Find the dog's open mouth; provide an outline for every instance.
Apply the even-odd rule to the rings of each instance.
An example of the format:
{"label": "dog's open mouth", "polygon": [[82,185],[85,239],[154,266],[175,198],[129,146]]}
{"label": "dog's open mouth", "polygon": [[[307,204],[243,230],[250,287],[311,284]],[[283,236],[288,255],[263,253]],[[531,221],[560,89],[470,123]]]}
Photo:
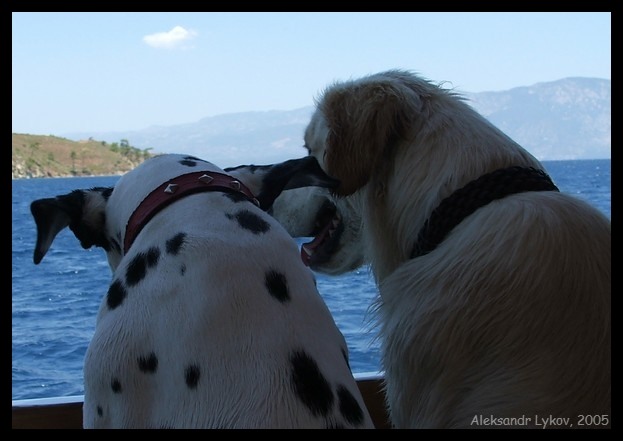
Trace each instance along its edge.
{"label": "dog's open mouth", "polygon": [[344,228],[341,218],[334,204],[327,199],[318,212],[316,218],[314,231],[310,235],[315,237],[312,241],[302,244],[301,249],[301,258],[306,266],[311,266],[328,261],[338,246],[340,237],[343,232]]}

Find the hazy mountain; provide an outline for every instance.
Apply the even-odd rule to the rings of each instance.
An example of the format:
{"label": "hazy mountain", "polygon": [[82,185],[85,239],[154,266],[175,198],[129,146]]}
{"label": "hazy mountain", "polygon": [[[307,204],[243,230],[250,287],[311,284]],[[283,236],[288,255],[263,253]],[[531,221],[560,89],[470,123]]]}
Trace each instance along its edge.
{"label": "hazy mountain", "polygon": [[466,95],[474,108],[540,159],[587,159],[611,157],[611,80],[591,78],[567,78],[558,81],[541,83],[528,87],[520,87],[500,92],[485,92]]}
{"label": "hazy mountain", "polygon": [[196,122],[170,126],[153,126],[142,130],[127,132],[103,132],[68,134],[64,136],[71,139],[81,139],[90,138],[111,142],[118,142],[122,139],[126,139],[134,146],[142,149],[153,148],[153,152],[180,153],[189,153],[210,161],[222,167],[244,164],[268,164],[303,156],[307,153],[303,146],[303,131],[311,116],[314,107],[311,106],[289,111],[276,111],[233,113],[204,118]]}
{"label": "hazy mountain", "polygon": [[[463,94],[473,107],[541,160],[611,158],[611,81],[597,78],[567,78],[552,82],[538,83],[532,86],[515,88],[505,91]],[[67,138],[77,140],[90,138],[116,143],[125,138],[134,146],[141,149],[153,148],[153,152],[181,152],[197,155],[222,167],[241,164],[267,164],[301,156],[307,153],[303,148],[303,133],[313,111],[313,106],[287,111],[250,112],[226,114],[205,118],[193,123],[168,126],[155,126],[140,130],[127,132],[83,133],[64,134]]]}

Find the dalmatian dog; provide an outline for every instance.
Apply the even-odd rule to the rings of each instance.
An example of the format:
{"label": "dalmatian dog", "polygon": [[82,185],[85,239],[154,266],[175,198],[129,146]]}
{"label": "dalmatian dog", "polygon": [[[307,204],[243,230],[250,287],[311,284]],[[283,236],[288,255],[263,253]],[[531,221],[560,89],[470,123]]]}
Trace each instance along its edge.
{"label": "dalmatian dog", "polygon": [[281,225],[266,212],[280,192],[301,185],[335,186],[336,181],[319,173],[316,160],[309,157],[268,166],[241,166],[226,172],[211,163],[189,155],[170,154],[153,157],[121,177],[114,188],[77,189],[65,195],[35,200],[30,206],[38,231],[33,263],[40,264],[59,232],[68,226],[84,248],[99,247],[105,250],[113,278],[97,314],[95,331],[85,356],[83,425],[88,428],[373,428],[373,423],[349,367],[347,344],[316,288],[313,274],[301,261],[296,243]]}

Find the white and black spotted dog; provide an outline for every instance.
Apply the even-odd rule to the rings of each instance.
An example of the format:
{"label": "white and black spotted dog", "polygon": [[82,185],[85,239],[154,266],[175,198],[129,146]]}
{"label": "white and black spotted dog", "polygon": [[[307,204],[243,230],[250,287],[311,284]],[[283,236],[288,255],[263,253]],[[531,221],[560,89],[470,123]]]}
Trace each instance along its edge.
{"label": "white and black spotted dog", "polygon": [[[225,171],[208,162],[187,155],[155,156],[123,176],[113,188],[90,188],[32,202],[31,209],[38,228],[34,264],[41,262],[59,231],[69,226],[84,248],[103,247],[114,275],[98,312],[95,331],[85,356],[83,421],[85,428],[372,428],[373,424],[349,367],[346,342],[316,288],[313,273],[303,265],[295,242],[277,221],[265,212],[282,190],[295,187],[308,170],[317,175],[318,164],[310,157],[271,166],[245,166]],[[329,177],[315,181],[318,186],[336,184]]]}

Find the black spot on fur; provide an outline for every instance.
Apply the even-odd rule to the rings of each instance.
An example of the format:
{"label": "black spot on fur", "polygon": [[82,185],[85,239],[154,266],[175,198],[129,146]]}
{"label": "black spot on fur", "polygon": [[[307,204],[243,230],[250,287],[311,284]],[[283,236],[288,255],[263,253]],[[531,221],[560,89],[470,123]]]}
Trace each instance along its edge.
{"label": "black spot on fur", "polygon": [[180,267],[180,275],[185,275],[186,269],[186,265],[184,264],[183,263]]}
{"label": "black spot on fur", "polygon": [[358,425],[362,423],[364,418],[363,412],[359,404],[351,393],[342,385],[337,386],[337,393],[340,412],[348,422],[354,425]]}
{"label": "black spot on fur", "polygon": [[265,285],[271,295],[279,301],[283,303],[289,301],[290,297],[286,278],[283,274],[273,270],[268,270],[265,276]]}
{"label": "black spot on fur", "polygon": [[347,350],[343,348],[341,350],[344,358],[349,369],[350,371],[350,365]]}
{"label": "black spot on fur", "polygon": [[151,247],[148,251],[146,257],[147,266],[151,268],[155,266],[158,262],[160,254],[160,250],[156,247]]}
{"label": "black spot on fur", "polygon": [[195,156],[191,155],[188,155],[183,158],[186,160],[190,160],[198,162],[206,162],[206,161]]}
{"label": "black spot on fur", "polygon": [[127,291],[121,282],[122,281],[116,280],[110,285],[107,295],[107,305],[110,310],[114,309],[120,305],[123,301],[127,295]]}
{"label": "black spot on fur", "polygon": [[195,167],[196,166],[198,162],[206,162],[206,161],[191,155],[186,155],[183,159],[179,161],[179,163],[185,166],[191,167]]}
{"label": "black spot on fur", "polygon": [[244,202],[248,202],[249,200],[246,195],[243,194],[239,192],[227,192],[223,193],[223,195],[235,203]]}
{"label": "black spot on fur", "polygon": [[116,378],[113,378],[111,382],[111,387],[113,392],[116,393],[121,393],[122,389],[120,381]]}
{"label": "black spot on fur", "polygon": [[115,187],[104,187],[106,188],[99,187],[102,196],[107,202],[114,188]]}
{"label": "black spot on fur", "polygon": [[241,210],[234,215],[226,214],[229,219],[234,219],[238,222],[239,226],[250,231],[255,234],[265,233],[270,230],[270,224],[257,215],[248,210]]}
{"label": "black spot on fur", "polygon": [[308,354],[303,351],[296,351],[290,355],[290,362],[292,366],[292,374],[291,379],[294,390],[301,401],[309,408],[313,415],[318,416],[326,416],[332,408],[334,398],[329,384],[320,371],[317,364]]}
{"label": "black spot on fur", "polygon": [[184,243],[184,238],[185,240],[186,234],[181,232],[174,236],[170,239],[166,241],[166,252],[173,255],[177,255]]}
{"label": "black spot on fur", "polygon": [[120,254],[121,254],[121,248],[119,244],[114,238],[110,237],[109,240],[110,246],[112,250]]}
{"label": "black spot on fur", "polygon": [[145,373],[155,373],[157,369],[158,364],[158,360],[154,352],[152,352],[146,357],[139,357],[138,360],[139,369]]}
{"label": "black spot on fur", "polygon": [[196,160],[193,159],[195,158],[188,157],[181,160],[179,162],[180,164],[186,166],[191,167],[195,167],[197,164]]}
{"label": "black spot on fur", "polygon": [[102,417],[103,415],[103,411],[102,407],[98,405],[96,409],[97,411],[98,416]]}
{"label": "black spot on fur", "polygon": [[189,365],[185,370],[185,381],[189,389],[195,389],[199,381],[200,375],[200,368],[196,365]]}
{"label": "black spot on fur", "polygon": [[160,251],[157,247],[152,247],[145,253],[142,252],[135,256],[128,266],[126,273],[126,282],[129,286],[133,286],[140,282],[146,275],[147,268],[154,267],[157,263],[160,255]]}

